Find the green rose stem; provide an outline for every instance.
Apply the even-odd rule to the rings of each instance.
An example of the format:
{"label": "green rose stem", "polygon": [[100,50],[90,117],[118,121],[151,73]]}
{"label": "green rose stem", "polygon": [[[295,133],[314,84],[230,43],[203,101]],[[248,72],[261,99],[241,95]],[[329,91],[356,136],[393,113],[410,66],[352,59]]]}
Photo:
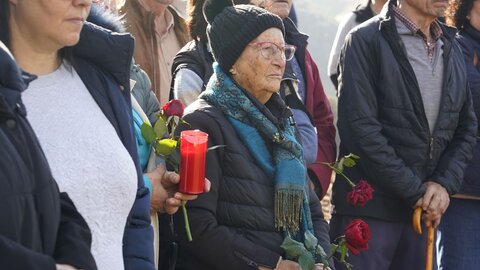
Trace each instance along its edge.
{"label": "green rose stem", "polygon": [[187,238],[190,243],[193,240],[192,237],[190,229],[190,227],[187,212],[186,205],[186,201],[182,201],[182,210],[184,218],[185,224],[185,229],[187,234]]}
{"label": "green rose stem", "polygon": [[355,186],[354,182],[345,175],[342,170],[338,168],[339,167],[333,165],[329,163],[323,162],[317,162],[317,163],[326,165],[327,166],[333,170],[337,174],[339,174],[343,176],[347,181],[351,187],[353,187]]}

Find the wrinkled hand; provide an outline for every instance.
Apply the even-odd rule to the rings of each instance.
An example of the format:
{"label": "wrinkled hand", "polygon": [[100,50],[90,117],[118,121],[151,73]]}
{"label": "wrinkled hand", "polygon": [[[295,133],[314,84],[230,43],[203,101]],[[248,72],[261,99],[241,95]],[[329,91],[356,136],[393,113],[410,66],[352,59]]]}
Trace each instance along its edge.
{"label": "wrinkled hand", "polygon": [[[177,192],[180,179],[179,175],[174,172],[168,172],[164,165],[159,165],[154,171],[145,174],[150,180],[152,188],[151,204],[151,210],[164,213],[173,214],[178,211],[182,201],[188,201],[197,199],[198,195],[190,195]],[[210,191],[210,181],[205,178],[205,192]]]}
{"label": "wrinkled hand", "polygon": [[56,264],[56,270],[80,270],[76,268],[69,265],[61,264]]}
{"label": "wrinkled hand", "polygon": [[424,211],[422,218],[423,222],[427,227],[431,225],[435,228],[440,224],[441,218],[444,213],[448,207],[450,200],[449,195],[445,188],[436,182],[429,181],[423,184],[426,187],[426,191],[423,197],[418,200],[414,207],[421,207]]}
{"label": "wrinkled hand", "polygon": [[328,267],[324,267],[324,265],[320,263],[319,263],[315,265],[314,270],[330,270],[332,269]]}
{"label": "wrinkled hand", "polygon": [[300,265],[296,262],[288,260],[282,260],[278,265],[276,269],[277,270],[301,270]]}
{"label": "wrinkled hand", "polygon": [[267,268],[269,267],[264,267],[262,266],[258,267],[258,270],[301,270],[300,265],[297,263],[293,261],[287,260],[280,260],[280,261],[275,269]]}

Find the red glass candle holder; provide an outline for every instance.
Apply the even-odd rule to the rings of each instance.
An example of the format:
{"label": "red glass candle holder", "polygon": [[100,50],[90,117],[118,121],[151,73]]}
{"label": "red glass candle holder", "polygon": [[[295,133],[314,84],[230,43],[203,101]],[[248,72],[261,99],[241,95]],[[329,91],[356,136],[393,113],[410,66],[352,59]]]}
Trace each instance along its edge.
{"label": "red glass candle holder", "polygon": [[208,134],[198,130],[186,130],[181,132],[180,139],[180,175],[179,192],[187,194],[200,194],[204,192],[205,176],[205,168],[206,156],[208,141]]}

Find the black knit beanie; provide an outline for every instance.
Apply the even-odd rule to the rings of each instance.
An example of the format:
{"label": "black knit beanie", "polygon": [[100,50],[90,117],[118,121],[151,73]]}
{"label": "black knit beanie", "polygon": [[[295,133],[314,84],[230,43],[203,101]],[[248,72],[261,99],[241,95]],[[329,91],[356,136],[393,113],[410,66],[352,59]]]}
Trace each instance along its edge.
{"label": "black knit beanie", "polygon": [[231,68],[248,44],[266,30],[270,28],[279,28],[284,34],[284,27],[281,18],[261,8],[251,5],[233,5],[232,0],[207,0],[203,7],[204,16],[209,24],[207,28],[207,34],[214,58],[219,64],[224,72],[228,73]]}

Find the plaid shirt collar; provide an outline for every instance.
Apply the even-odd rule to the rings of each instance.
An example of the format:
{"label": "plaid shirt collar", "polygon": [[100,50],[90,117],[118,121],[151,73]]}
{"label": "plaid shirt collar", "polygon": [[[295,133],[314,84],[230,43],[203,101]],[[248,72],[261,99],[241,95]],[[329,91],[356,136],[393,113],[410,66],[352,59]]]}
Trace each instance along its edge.
{"label": "plaid shirt collar", "polygon": [[[427,42],[427,38],[425,34],[421,31],[417,24],[407,17],[397,6],[393,6],[392,10],[395,17],[399,20],[414,34],[418,34],[423,38],[425,42]],[[443,32],[440,26],[436,20],[430,25],[430,33],[433,40],[433,41],[437,41],[443,34]]]}

